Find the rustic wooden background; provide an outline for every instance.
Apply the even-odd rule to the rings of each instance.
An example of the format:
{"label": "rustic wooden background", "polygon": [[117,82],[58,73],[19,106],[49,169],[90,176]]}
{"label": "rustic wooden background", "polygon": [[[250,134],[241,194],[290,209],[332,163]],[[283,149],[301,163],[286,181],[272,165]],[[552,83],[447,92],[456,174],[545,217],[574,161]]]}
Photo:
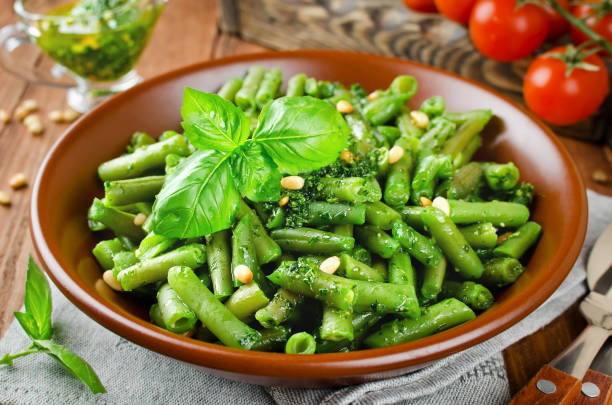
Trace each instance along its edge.
{"label": "rustic wooden background", "polygon": [[[30,187],[15,191],[9,189],[8,182],[12,174],[23,171],[32,182],[45,154],[67,126],[50,123],[46,116],[49,111],[66,107],[64,91],[45,87],[30,85],[0,70],[0,108],[11,112],[23,99],[34,98],[42,105],[40,113],[46,130],[41,136],[32,136],[26,131],[24,126],[15,120],[5,125],[0,124],[0,189],[8,191],[12,199],[12,205],[8,207],[0,206],[0,309],[0,338],[13,320],[13,312],[22,305],[27,257],[33,250],[28,228]],[[230,55],[264,51],[268,49],[218,31],[217,4],[214,0],[182,0],[169,2],[157,26],[150,43],[138,66],[138,71],[146,78],[189,64]],[[551,359],[571,341],[583,328],[584,322],[574,306],[552,323],[533,335],[527,337],[504,351],[506,367],[513,391],[522,386],[543,364]],[[612,165],[606,161],[603,150],[595,145],[567,138],[561,139],[573,156],[588,187],[605,194],[612,195],[612,184],[599,184],[591,181],[591,173],[597,169],[603,170],[612,178]],[[16,16],[12,11],[11,0],[0,0],[0,26],[17,22]],[[34,49],[30,53],[30,63],[50,67],[50,62]],[[306,15],[314,13],[314,8],[303,11]]]}
{"label": "rustic wooden background", "polygon": [[[276,49],[324,48],[348,50],[407,58],[451,71],[485,84],[506,94],[516,101],[522,103],[522,78],[531,60],[525,59],[512,63],[499,63],[482,56],[473,46],[464,27],[446,19],[439,14],[414,12],[404,7],[401,0],[228,0],[219,0],[222,11],[222,29],[226,32],[240,34],[242,38]],[[612,100],[609,100],[598,115],[573,126],[554,128],[560,135],[595,141],[606,139],[612,144]]]}

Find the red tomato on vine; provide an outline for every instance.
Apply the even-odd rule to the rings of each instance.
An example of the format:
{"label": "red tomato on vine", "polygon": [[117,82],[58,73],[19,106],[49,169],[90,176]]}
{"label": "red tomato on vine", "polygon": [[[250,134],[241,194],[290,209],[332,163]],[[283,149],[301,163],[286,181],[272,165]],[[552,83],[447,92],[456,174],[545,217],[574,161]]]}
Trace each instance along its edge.
{"label": "red tomato on vine", "polygon": [[435,4],[439,12],[443,15],[449,19],[464,25],[468,24],[471,12],[476,0],[435,0]]}
{"label": "red tomato on vine", "polygon": [[433,0],[403,0],[404,5],[409,8],[416,11],[423,12],[436,12],[437,10]]}
{"label": "red tomato on vine", "polygon": [[[553,41],[559,38],[569,31],[570,25],[568,21],[561,15],[548,5],[544,3],[543,7],[548,19],[548,33],[546,39],[549,41]],[[565,9],[569,11],[570,7],[569,0],[556,0],[559,5],[560,5]]]}
{"label": "red tomato on vine", "polygon": [[[572,10],[572,14],[577,18],[584,19],[587,26],[610,42],[612,42],[612,1],[608,0],[590,0],[587,2],[593,4],[582,4],[577,6]],[[591,39],[577,28],[573,26],[571,28],[571,36],[573,44],[580,44]]]}

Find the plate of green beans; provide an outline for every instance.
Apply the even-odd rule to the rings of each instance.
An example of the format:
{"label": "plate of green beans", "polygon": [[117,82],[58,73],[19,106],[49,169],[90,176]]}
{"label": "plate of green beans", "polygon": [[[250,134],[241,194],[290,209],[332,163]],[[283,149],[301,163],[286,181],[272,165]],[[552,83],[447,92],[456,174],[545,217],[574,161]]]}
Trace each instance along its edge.
{"label": "plate of green beans", "polygon": [[104,197],[94,199],[87,215],[90,230],[110,232],[110,237],[97,243],[92,252],[104,272],[103,279],[113,290],[148,305],[150,322],[165,330],[215,344],[247,350],[302,354],[333,353],[384,347],[417,340],[468,322],[495,304],[495,294],[518,280],[543,228],[530,218],[530,207],[536,191],[530,183],[521,181],[520,170],[513,162],[480,161],[472,159],[482,143],[482,133],[494,113],[488,109],[461,111],[447,110],[444,97],[435,94],[417,105],[409,104],[420,85],[412,75],[398,75],[384,88],[367,91],[361,84],[322,80],[302,73],[283,78],[282,69],[252,65],[243,76],[227,80],[214,94],[187,87],[183,98],[182,131],[167,130],[158,137],[135,131],[122,154],[99,165],[98,174],[104,185]]}

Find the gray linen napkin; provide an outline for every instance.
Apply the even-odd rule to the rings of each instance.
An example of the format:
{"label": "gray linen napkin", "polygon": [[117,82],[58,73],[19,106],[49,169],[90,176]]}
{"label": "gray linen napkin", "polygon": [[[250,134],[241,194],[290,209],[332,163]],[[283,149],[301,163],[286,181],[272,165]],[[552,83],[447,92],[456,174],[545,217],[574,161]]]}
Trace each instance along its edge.
{"label": "gray linen napkin", "polygon": [[[564,282],[549,300],[518,324],[481,344],[441,360],[428,367],[405,376],[338,389],[290,389],[278,387],[261,387],[232,381],[209,375],[189,365],[144,349],[116,335],[94,322],[75,307],[53,286],[54,340],[74,350],[92,364],[109,393],[94,396],[79,382],[68,376],[56,362],[41,353],[16,360],[13,366],[0,366],[0,404],[178,404],[271,404],[275,403],[291,405],[314,404],[386,404],[390,403],[431,404],[505,404],[510,397],[501,351],[506,347],[541,328],[559,315],[585,292],[585,266],[589,251],[597,237],[612,220],[612,199],[588,190],[589,224],[585,243],[578,261]],[[0,354],[18,351],[30,343],[17,323],[13,322],[0,344]]]}

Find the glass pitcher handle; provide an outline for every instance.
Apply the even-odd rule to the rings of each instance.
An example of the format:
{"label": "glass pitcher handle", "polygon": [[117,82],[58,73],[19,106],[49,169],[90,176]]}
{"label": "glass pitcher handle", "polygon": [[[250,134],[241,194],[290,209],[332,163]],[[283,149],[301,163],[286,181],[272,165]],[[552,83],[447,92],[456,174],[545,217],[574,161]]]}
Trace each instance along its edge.
{"label": "glass pitcher handle", "polygon": [[0,29],[0,64],[4,69],[13,74],[34,84],[41,84],[50,86],[66,88],[72,87],[76,84],[67,82],[63,76],[65,69],[59,66],[50,70],[46,70],[38,67],[31,61],[29,62],[17,56],[17,49],[21,47],[30,47],[40,52],[40,48],[33,44],[27,34],[17,25],[9,25]]}

